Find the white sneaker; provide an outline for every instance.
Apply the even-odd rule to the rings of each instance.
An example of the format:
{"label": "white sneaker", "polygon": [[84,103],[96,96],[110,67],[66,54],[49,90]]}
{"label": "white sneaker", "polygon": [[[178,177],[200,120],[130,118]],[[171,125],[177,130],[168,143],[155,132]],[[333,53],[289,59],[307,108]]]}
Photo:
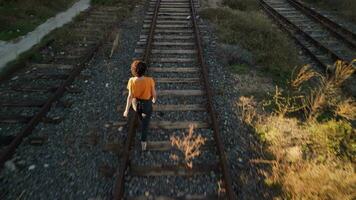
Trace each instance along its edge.
{"label": "white sneaker", "polygon": [[147,142],[141,142],[142,151],[146,151],[147,147]]}

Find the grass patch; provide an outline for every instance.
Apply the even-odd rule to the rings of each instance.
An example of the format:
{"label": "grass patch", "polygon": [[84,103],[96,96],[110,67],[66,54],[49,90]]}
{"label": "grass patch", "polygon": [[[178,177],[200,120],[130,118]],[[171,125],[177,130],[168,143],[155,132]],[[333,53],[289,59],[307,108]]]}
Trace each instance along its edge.
{"label": "grass patch", "polygon": [[76,0],[58,0],[54,1],[48,0],[26,0],[22,1],[12,0],[0,0],[0,40],[4,40],[7,41],[18,37],[24,35],[33,30],[39,25],[45,21],[49,18],[54,16],[59,12],[64,10],[71,6]]}
{"label": "grass patch", "polygon": [[303,0],[308,3],[314,4],[328,10],[335,11],[342,16],[343,16],[353,22],[356,23],[356,4],[354,0],[337,0],[339,1],[331,0]]}
{"label": "grass patch", "polygon": [[271,22],[262,14],[258,11],[248,11],[248,12],[237,10],[233,10],[226,8],[219,8],[215,9],[209,8],[201,11],[200,15],[204,18],[208,19],[216,25],[219,38],[221,42],[231,44],[237,44],[253,53],[256,59],[257,64],[263,67],[263,71],[269,73],[274,76],[275,80],[285,79],[293,69],[285,66],[295,67],[298,63],[297,50],[287,37],[283,34],[275,27],[273,27]]}

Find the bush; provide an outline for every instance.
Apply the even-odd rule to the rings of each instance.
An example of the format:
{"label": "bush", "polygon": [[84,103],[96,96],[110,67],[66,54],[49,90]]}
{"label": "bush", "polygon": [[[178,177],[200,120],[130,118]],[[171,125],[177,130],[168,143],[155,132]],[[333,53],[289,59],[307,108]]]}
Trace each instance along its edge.
{"label": "bush", "polygon": [[253,11],[251,12],[233,11],[229,9],[213,9],[206,9],[201,12],[201,16],[210,20],[216,24],[217,26],[219,38],[222,42],[230,44],[238,44],[252,52],[256,57],[256,63],[264,67],[263,70],[270,72],[280,78],[285,78],[288,73],[290,73],[291,69],[285,66],[295,66],[297,63],[297,53],[295,48],[287,37],[277,30],[265,16],[258,12]]}

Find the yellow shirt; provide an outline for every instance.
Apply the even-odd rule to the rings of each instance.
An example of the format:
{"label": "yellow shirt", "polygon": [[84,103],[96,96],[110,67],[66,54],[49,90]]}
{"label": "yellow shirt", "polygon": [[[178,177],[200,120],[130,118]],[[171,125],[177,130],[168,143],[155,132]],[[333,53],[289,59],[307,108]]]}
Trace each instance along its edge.
{"label": "yellow shirt", "polygon": [[147,100],[151,99],[153,95],[152,96],[152,91],[155,85],[153,78],[149,77],[139,77],[141,78],[135,77],[131,77],[133,78],[130,78],[127,85],[127,89],[130,91],[131,91],[133,97],[136,98],[140,99]]}

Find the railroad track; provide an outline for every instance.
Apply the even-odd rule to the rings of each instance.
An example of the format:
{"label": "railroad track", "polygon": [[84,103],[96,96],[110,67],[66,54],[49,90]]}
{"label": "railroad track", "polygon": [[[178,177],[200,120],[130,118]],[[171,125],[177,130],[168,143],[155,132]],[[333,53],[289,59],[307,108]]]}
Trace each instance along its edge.
{"label": "railroad track", "polygon": [[[289,34],[316,63],[324,69],[327,69],[334,64],[336,60],[342,60],[350,63],[356,56],[356,34],[348,30],[335,22],[324,16],[297,0],[260,0],[261,5],[267,14],[288,34]],[[346,85],[346,91],[350,93],[352,96],[356,96],[356,88],[352,86],[356,84],[355,76]]]}
{"label": "railroad track", "polygon": [[[72,102],[60,100],[67,93],[80,93],[80,89],[72,85],[75,79],[85,81],[91,77],[80,73],[99,49],[104,46],[112,27],[116,21],[119,7],[112,7],[94,6],[81,14],[76,22],[67,27],[71,32],[68,38],[63,37],[59,42],[55,39],[39,50],[40,59],[36,62],[28,61],[22,69],[15,73],[7,80],[2,81],[0,87],[0,134],[1,138],[0,155],[0,165],[1,169],[4,164],[13,154],[25,137],[29,136],[40,123],[55,124],[59,123],[63,120],[61,116],[46,116],[50,110],[69,108]],[[29,143],[35,145],[40,145],[46,140],[46,136],[30,138]]]}
{"label": "railroad track", "polygon": [[[232,188],[232,183],[222,142],[219,133],[219,126],[214,109],[212,99],[212,92],[209,85],[208,76],[208,70],[205,65],[203,55],[201,37],[197,18],[196,9],[198,2],[194,0],[151,0],[144,19],[144,23],[135,53],[141,59],[149,64],[148,73],[154,77],[158,91],[158,102],[154,107],[148,139],[147,151],[141,151],[138,134],[136,134],[138,119],[132,111],[128,121],[117,122],[114,126],[124,127],[128,132],[115,177],[115,183],[113,187],[113,199],[235,199],[235,194]],[[196,126],[194,133],[202,136],[208,140],[201,149],[202,154],[193,161],[193,167],[189,168],[184,164],[169,157],[178,150],[171,145],[170,137],[185,132],[192,123]]]}

